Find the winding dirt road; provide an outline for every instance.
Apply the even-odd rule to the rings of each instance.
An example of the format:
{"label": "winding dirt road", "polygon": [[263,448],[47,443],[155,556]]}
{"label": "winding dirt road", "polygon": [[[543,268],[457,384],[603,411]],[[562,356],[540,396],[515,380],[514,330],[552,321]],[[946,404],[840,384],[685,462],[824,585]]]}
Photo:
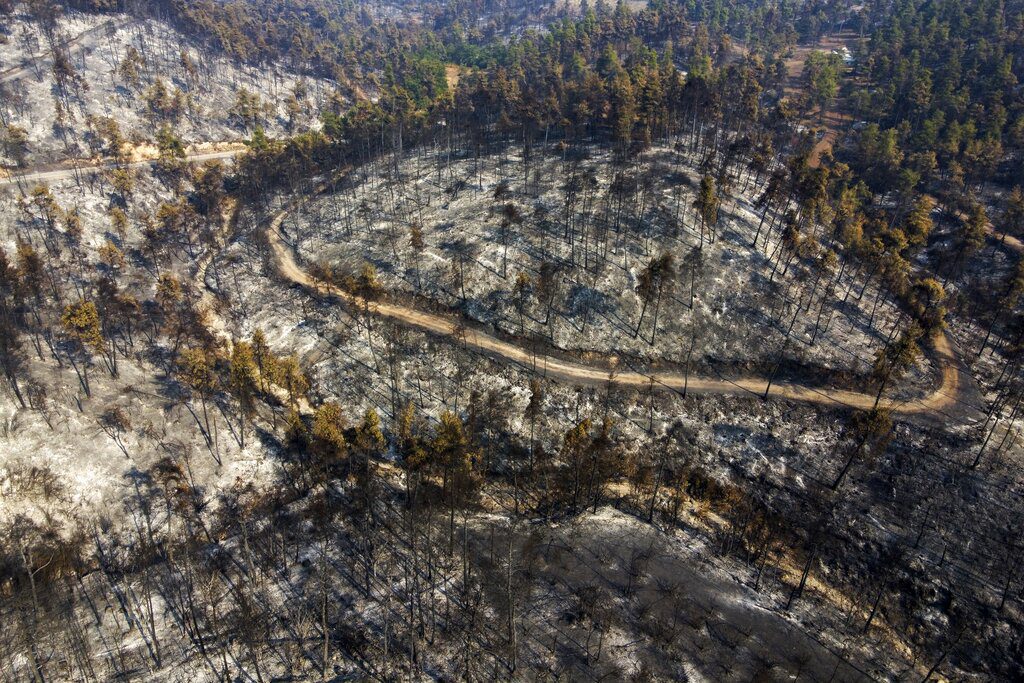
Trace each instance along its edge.
{"label": "winding dirt road", "polygon": [[[548,377],[577,384],[601,385],[609,381],[611,366],[587,365],[532,351],[516,343],[502,340],[481,331],[463,326],[457,320],[392,303],[368,300],[315,280],[297,263],[293,249],[286,242],[280,229],[288,215],[308,200],[302,199],[291,203],[276,213],[266,224],[266,236],[275,266],[282,277],[319,295],[330,294],[371,313],[432,334],[457,339],[466,346],[489,356],[532,369]],[[669,372],[642,373],[631,371],[619,371],[614,374],[614,383],[621,386],[646,387],[653,385],[662,389],[699,394],[766,396],[826,406],[871,409],[875,403],[875,395],[828,387],[782,382],[771,383],[763,377],[728,379],[691,376]],[[916,414],[938,412],[950,407],[957,401],[961,380],[958,362],[947,336],[942,332],[932,340],[934,358],[942,371],[940,385],[926,396],[908,400],[883,399],[880,404],[898,414]]]}
{"label": "winding dirt road", "polygon": [[[777,398],[826,406],[869,409],[875,405],[875,395],[830,387],[788,382],[771,382],[762,376],[731,379],[686,375],[675,372],[644,373],[625,370],[613,372],[611,365],[584,364],[533,351],[517,343],[500,339],[485,332],[465,326],[456,319],[422,311],[398,304],[364,299],[334,286],[318,282],[298,265],[293,249],[285,241],[281,229],[284,219],[311,197],[290,202],[264,224],[275,267],[283,278],[318,295],[330,294],[371,313],[428,333],[454,339],[468,347],[494,358],[528,368],[548,377],[576,384],[598,386],[606,384],[612,376],[615,385],[643,388],[653,385],[663,390],[700,394],[734,395]],[[959,363],[947,336],[942,332],[931,340],[933,356],[941,372],[941,381],[936,389],[924,396],[905,400],[883,399],[880,404],[898,414],[908,415],[941,412],[957,402],[961,386]],[[73,177],[76,172],[106,168],[113,164],[102,163],[73,169],[59,169],[26,174],[17,179],[0,180],[0,187],[18,182],[48,182]],[[237,150],[188,155],[189,162],[228,158],[238,154]],[[138,161],[131,166],[149,166],[153,161]],[[311,196],[316,197],[327,188],[322,184]],[[202,271],[207,263],[200,263]]]}

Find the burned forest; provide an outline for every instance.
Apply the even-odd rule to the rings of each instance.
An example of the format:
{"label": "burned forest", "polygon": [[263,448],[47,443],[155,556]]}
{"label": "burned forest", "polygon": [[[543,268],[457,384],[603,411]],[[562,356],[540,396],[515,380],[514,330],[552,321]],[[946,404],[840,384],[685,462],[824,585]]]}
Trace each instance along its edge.
{"label": "burned forest", "polygon": [[1024,676],[1024,227],[1024,3],[1020,0],[724,1],[630,0],[0,0],[0,681],[924,681],[1016,681]]}

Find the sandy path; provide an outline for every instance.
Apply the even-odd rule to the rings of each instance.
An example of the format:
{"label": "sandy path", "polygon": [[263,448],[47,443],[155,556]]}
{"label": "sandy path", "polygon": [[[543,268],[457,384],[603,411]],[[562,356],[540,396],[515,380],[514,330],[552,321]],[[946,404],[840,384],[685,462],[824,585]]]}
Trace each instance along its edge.
{"label": "sandy path", "polygon": [[[421,311],[397,304],[368,300],[315,280],[297,264],[293,250],[284,240],[281,230],[284,219],[305,200],[290,203],[267,222],[266,234],[276,268],[285,279],[318,293],[334,295],[359,308],[429,333],[456,338],[467,346],[490,356],[515,363],[552,378],[585,385],[601,385],[609,381],[610,367],[578,363],[535,352],[515,343],[501,340],[484,332],[464,327],[455,319]],[[774,381],[768,391],[769,380],[762,377],[739,378],[734,380],[660,372],[649,374],[622,370],[614,375],[614,383],[621,386],[647,387],[653,383],[658,388],[702,394],[765,396],[766,392],[772,397],[820,405],[870,409],[875,405],[875,395],[828,387]],[[932,340],[937,363],[942,369],[942,379],[937,389],[924,397],[897,401],[884,398],[880,404],[898,414],[916,414],[943,410],[956,402],[960,386],[960,374],[956,357],[945,333],[941,333]]]}
{"label": "sandy path", "polygon": [[[50,183],[73,178],[79,173],[118,168],[135,168],[150,167],[156,163],[156,159],[145,159],[120,165],[116,162],[112,161],[100,163],[86,162],[77,167],[65,168],[27,173],[22,175],[0,178],[0,187],[15,185],[21,183],[28,185],[43,183]],[[207,161],[233,158],[242,152],[246,148],[240,143],[231,143],[227,149],[192,154],[186,155],[186,161],[190,163],[201,163]]]}

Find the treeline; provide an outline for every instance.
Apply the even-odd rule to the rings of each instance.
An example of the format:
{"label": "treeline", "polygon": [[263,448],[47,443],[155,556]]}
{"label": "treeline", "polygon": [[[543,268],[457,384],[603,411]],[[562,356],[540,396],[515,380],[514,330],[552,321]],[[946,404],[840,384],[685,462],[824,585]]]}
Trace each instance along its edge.
{"label": "treeline", "polygon": [[1019,89],[1024,72],[1024,4],[1017,2],[923,2],[905,0],[895,3],[869,3],[866,11],[872,28],[857,53],[856,82],[849,99],[856,117],[868,124],[854,138],[849,159],[876,192],[921,182],[940,190],[955,205],[969,204],[983,182],[994,180],[1010,187],[1024,183],[1020,162],[1024,144],[1024,100]]}
{"label": "treeline", "polygon": [[706,33],[710,43],[725,54],[735,38],[748,48],[773,59],[800,38],[810,38],[846,19],[849,12],[839,3],[798,3],[791,6],[753,0],[708,3],[654,2],[639,11],[631,11],[625,3],[583,2],[577,12],[564,3],[484,0],[451,3],[426,0],[411,4],[370,6],[364,3],[303,0],[281,4],[271,0],[232,0],[228,2],[169,0],[142,2],[135,0],[31,0],[23,5],[43,24],[53,26],[62,7],[89,12],[122,12],[169,21],[187,35],[203,38],[212,48],[245,62],[263,64],[280,63],[300,72],[330,78],[356,95],[368,86],[374,87],[388,68],[404,79],[410,71],[408,61],[427,59],[435,66],[445,61],[476,68],[512,65],[518,46],[532,42],[538,34],[555,25],[582,22],[584,34],[596,29],[624,41],[640,38],[645,45],[659,45],[666,41],[681,42],[695,30]]}

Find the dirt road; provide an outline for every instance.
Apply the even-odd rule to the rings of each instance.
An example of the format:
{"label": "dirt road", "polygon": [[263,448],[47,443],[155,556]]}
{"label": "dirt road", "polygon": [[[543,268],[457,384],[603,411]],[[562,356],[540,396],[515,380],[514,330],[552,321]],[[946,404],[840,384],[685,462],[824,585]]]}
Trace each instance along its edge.
{"label": "dirt road", "polygon": [[[281,209],[266,223],[266,234],[276,268],[284,278],[317,294],[330,294],[371,313],[432,334],[456,339],[464,345],[492,357],[528,368],[547,377],[577,384],[596,386],[609,382],[612,365],[584,364],[533,351],[517,343],[499,339],[484,332],[463,326],[457,319],[421,311],[398,304],[366,300],[334,286],[315,281],[297,262],[293,251],[281,234],[281,227],[287,216],[309,198],[304,198]],[[729,379],[664,372],[643,373],[632,371],[617,371],[614,375],[614,384],[642,388],[652,385],[663,390],[700,394],[763,396],[828,406],[870,409],[875,403],[875,395],[828,387],[786,382],[771,383],[763,377]],[[898,401],[883,399],[880,404],[900,414],[916,414],[942,411],[957,402],[961,378],[956,356],[945,333],[932,339],[936,363],[942,369],[940,386],[924,397]],[[48,182],[73,177],[76,172],[114,167],[113,163],[30,173],[19,178],[23,182]],[[187,161],[196,162],[233,157],[239,150],[230,150],[190,155]],[[149,166],[154,161],[138,161],[130,166]],[[0,187],[18,182],[13,180],[0,180]],[[323,190],[323,186],[310,196],[316,196]]]}
{"label": "dirt road", "polygon": [[[30,172],[20,175],[0,178],[0,187],[9,186],[19,184],[33,185],[41,183],[51,183],[76,177],[77,174],[113,169],[119,166],[117,162],[110,161],[99,164],[88,162],[76,167],[66,167],[49,170]],[[190,163],[198,163],[213,160],[234,158],[244,150],[244,146],[239,145],[230,149],[221,150],[187,155],[186,160]],[[121,165],[121,167],[134,168],[149,167],[156,163],[156,159],[146,159]]]}
{"label": "dirt road", "polygon": [[[267,224],[266,235],[277,270],[286,279],[318,294],[332,294],[359,308],[429,333],[456,339],[466,346],[489,356],[529,368],[547,377],[578,384],[601,385],[609,381],[611,366],[588,365],[534,352],[516,343],[499,339],[484,332],[465,327],[454,319],[387,302],[369,301],[333,286],[318,282],[298,265],[292,249],[283,238],[281,227],[285,218],[305,200],[290,204],[275,214]],[[615,372],[614,383],[620,386],[648,387],[653,383],[656,388],[699,394],[766,396],[820,405],[870,409],[875,405],[875,395],[827,387],[781,382],[770,383],[765,377],[727,379],[658,372],[648,374],[630,371]],[[900,414],[915,414],[941,411],[956,402],[960,386],[960,374],[955,354],[944,332],[933,339],[934,355],[943,375],[939,386],[927,396],[905,401],[882,400],[880,404]]]}

